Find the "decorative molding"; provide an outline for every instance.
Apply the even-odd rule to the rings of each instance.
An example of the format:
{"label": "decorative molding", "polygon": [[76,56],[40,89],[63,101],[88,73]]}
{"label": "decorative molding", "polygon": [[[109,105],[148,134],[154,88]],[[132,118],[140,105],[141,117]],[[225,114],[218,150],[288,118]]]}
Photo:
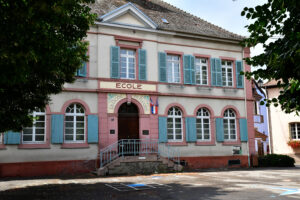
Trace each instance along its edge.
{"label": "decorative molding", "polygon": [[118,94],[108,93],[107,96],[107,113],[114,113],[115,107],[119,101],[125,98],[126,98],[126,94]]}
{"label": "decorative molding", "polygon": [[150,99],[149,95],[132,95],[132,98],[137,100],[142,106],[144,110],[144,114],[150,114]]}

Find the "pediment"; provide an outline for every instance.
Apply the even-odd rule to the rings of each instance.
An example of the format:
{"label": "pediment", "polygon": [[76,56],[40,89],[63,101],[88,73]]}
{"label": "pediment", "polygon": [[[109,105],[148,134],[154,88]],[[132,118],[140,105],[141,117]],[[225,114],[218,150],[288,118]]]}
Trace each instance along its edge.
{"label": "pediment", "polygon": [[115,9],[108,13],[100,17],[99,17],[101,21],[105,23],[118,24],[132,26],[139,27],[156,29],[157,27],[156,23],[155,23],[146,15],[133,4],[132,3],[128,3],[116,9]]}

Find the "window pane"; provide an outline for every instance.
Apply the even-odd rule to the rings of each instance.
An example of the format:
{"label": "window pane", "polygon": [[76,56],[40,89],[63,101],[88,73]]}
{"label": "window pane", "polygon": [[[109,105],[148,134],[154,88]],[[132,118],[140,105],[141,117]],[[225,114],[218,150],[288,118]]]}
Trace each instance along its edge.
{"label": "window pane", "polygon": [[23,135],[23,141],[32,141],[32,135]]}
{"label": "window pane", "polygon": [[75,129],[71,128],[68,128],[66,129],[65,130],[65,134],[73,134],[73,130]]}
{"label": "window pane", "polygon": [[41,128],[35,130],[37,131],[34,133],[39,134],[44,134],[45,132],[45,130],[43,129],[39,129]]}
{"label": "window pane", "polygon": [[35,125],[37,127],[45,127],[45,123],[43,122],[36,122]]}
{"label": "window pane", "polygon": [[172,134],[168,134],[168,139],[171,140],[173,139],[173,135]]}
{"label": "window pane", "polygon": [[65,140],[68,141],[73,141],[73,135],[65,135]]}
{"label": "window pane", "polygon": [[33,129],[31,128],[24,128],[23,130],[23,134],[33,134]]}
{"label": "window pane", "polygon": [[67,127],[73,127],[74,123],[72,122],[66,122],[65,125]]}
{"label": "window pane", "polygon": [[73,121],[73,116],[66,116],[65,119],[65,121]]}
{"label": "window pane", "polygon": [[83,141],[84,139],[84,135],[76,135],[76,140],[79,141]]}
{"label": "window pane", "polygon": [[76,129],[76,135],[81,134],[83,135],[84,133],[84,129]]}
{"label": "window pane", "polygon": [[45,121],[45,116],[41,115],[39,115],[36,120],[37,121]]}
{"label": "window pane", "polygon": [[44,140],[44,135],[36,135],[35,140],[36,141],[43,142]]}
{"label": "window pane", "polygon": [[183,139],[182,138],[182,136],[180,135],[176,135],[176,139],[179,140]]}

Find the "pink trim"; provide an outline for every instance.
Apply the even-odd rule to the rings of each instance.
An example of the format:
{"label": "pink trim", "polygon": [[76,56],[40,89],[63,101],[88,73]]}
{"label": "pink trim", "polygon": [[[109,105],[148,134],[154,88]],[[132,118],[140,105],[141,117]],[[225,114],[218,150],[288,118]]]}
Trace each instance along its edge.
{"label": "pink trim", "polygon": [[78,99],[72,99],[67,101],[63,104],[63,105],[61,109],[61,113],[65,113],[66,112],[66,108],[70,105],[74,103],[78,103],[82,105],[83,106],[85,110],[85,114],[88,115],[90,115],[91,114],[89,106],[82,100]]}
{"label": "pink trim", "polygon": [[3,144],[0,144],[0,150],[5,150],[6,148],[7,147]]}
{"label": "pink trim", "polygon": [[[144,110],[141,104],[136,100],[132,98],[131,99],[131,103],[134,103],[138,108],[140,116],[142,114],[144,114]],[[118,113],[119,108],[122,104],[127,102],[128,100],[128,98],[127,98],[120,100],[116,105],[114,111],[114,113]]]}
{"label": "pink trim", "polygon": [[220,56],[219,58],[222,60],[235,61],[236,59],[232,57],[228,57]]}
{"label": "pink trim", "polygon": [[46,144],[22,144],[18,145],[18,149],[50,149],[50,143]]}
{"label": "pink trim", "polygon": [[221,112],[221,117],[223,118],[225,110],[230,109],[234,110],[237,116],[235,117],[238,119],[242,118],[241,117],[240,114],[238,110],[235,106],[231,105],[228,105],[224,107]]}
{"label": "pink trim", "polygon": [[132,42],[142,43],[143,41],[143,39],[139,39],[132,37],[128,37],[117,35],[113,35],[115,36],[115,40],[127,41]]}
{"label": "pink trim", "polygon": [[197,111],[201,108],[206,108],[210,113],[210,128],[211,140],[209,141],[205,141],[197,140],[196,143],[197,146],[215,146],[216,144],[215,140],[216,136],[215,123],[215,118],[213,110],[209,105],[203,104],[199,104],[194,111],[194,116],[192,117],[197,117]]}
{"label": "pink trim", "polygon": [[89,145],[86,143],[63,143],[61,146],[61,148],[89,148]]}
{"label": "pink trim", "polygon": [[183,112],[182,115],[183,113],[182,117],[186,117],[187,115],[187,113],[185,109],[181,104],[177,103],[171,103],[170,105],[169,103],[167,107],[166,107],[164,112],[165,116],[168,116],[168,110],[172,107],[176,107],[181,108],[179,109]]}
{"label": "pink trim", "polygon": [[90,89],[76,88],[63,88],[63,91],[70,92],[84,92],[95,93],[99,91],[96,89]]}
{"label": "pink trim", "polygon": [[173,51],[165,50],[165,53],[172,55],[177,55],[182,56],[185,54],[183,52]]}
{"label": "pink trim", "polygon": [[196,57],[201,58],[205,58],[210,59],[211,57],[211,55],[201,54],[194,53],[193,55]]}
{"label": "pink trim", "polygon": [[167,142],[168,145],[173,146],[188,146],[188,144],[185,140],[185,137],[183,142]]}
{"label": "pink trim", "polygon": [[[180,46],[189,47],[200,48],[204,49],[217,50],[230,52],[243,53],[240,51],[232,50],[216,48],[212,48],[204,46],[188,45],[187,45],[176,43],[162,42],[157,40],[153,40],[136,38],[134,39],[139,39],[143,41],[155,42],[160,44],[164,44]],[[95,34],[99,35],[97,34],[112,36],[117,37],[121,35],[119,35],[106,33],[98,32],[86,32],[89,34]]]}

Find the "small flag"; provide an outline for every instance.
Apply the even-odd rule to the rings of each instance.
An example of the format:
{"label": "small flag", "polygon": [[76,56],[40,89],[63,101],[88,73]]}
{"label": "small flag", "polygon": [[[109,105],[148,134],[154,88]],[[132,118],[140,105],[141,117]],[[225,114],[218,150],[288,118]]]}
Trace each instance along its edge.
{"label": "small flag", "polygon": [[153,114],[157,114],[158,112],[158,100],[156,101],[156,105],[154,105],[154,104],[151,98],[150,97],[150,101],[151,113]]}

